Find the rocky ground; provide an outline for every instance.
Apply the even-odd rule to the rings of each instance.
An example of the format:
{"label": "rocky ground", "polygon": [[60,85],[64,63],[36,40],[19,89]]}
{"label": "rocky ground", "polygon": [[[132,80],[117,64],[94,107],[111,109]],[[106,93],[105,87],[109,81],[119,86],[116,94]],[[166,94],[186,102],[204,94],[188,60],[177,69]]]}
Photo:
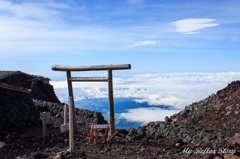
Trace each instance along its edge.
{"label": "rocky ground", "polygon": [[[203,145],[190,143],[185,143],[181,140],[173,140],[170,136],[164,137],[152,138],[146,135],[141,138],[130,139],[129,137],[133,131],[132,129],[126,130],[120,130],[113,141],[102,143],[100,137],[98,143],[99,144],[94,144],[92,139],[90,143],[88,140],[88,135],[90,131],[89,125],[78,125],[78,130],[74,135],[74,142],[75,152],[71,154],[68,151],[69,137],[67,132],[60,134],[59,125],[63,122],[61,117],[52,116],[47,122],[47,135],[44,139],[42,136],[42,128],[38,127],[28,128],[24,130],[17,130],[13,132],[2,132],[0,135],[0,159],[35,159],[46,158],[50,159],[81,158],[89,158],[93,159],[100,158],[120,158],[125,159],[132,158],[136,159],[137,158],[141,159],[164,158],[206,158],[211,159],[218,157],[218,159],[223,158],[230,158],[225,154],[230,152],[229,142],[223,139],[218,142],[220,146],[215,144],[215,148],[211,142]],[[223,153],[212,153],[217,151],[216,146],[223,148],[224,144],[227,152]],[[238,135],[234,141],[240,141],[240,137]],[[238,157],[239,152],[235,153],[234,157]],[[234,147],[234,151],[240,148],[240,147]],[[147,125],[151,127],[151,124]]]}
{"label": "rocky ground", "polygon": [[231,136],[235,134],[240,132],[240,127],[239,129],[240,121],[240,81],[234,81],[227,85],[228,86],[221,90],[220,90],[215,94],[213,94],[205,99],[195,103],[193,103],[185,108],[184,110],[175,115],[171,117],[171,120],[173,120],[180,124],[189,124],[197,126],[209,127],[224,131],[226,135]]}

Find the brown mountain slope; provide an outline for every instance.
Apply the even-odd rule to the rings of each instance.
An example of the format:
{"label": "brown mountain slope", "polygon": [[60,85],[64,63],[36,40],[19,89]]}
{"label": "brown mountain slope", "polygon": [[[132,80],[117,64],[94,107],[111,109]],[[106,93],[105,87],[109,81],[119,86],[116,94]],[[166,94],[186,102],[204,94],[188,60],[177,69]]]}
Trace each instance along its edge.
{"label": "brown mountain slope", "polygon": [[205,99],[185,107],[185,109],[178,113],[173,115],[171,118],[174,121],[181,124],[189,124],[198,126],[209,127],[215,128],[224,131],[227,135],[232,135],[240,132],[240,81],[233,81],[233,82],[223,89],[218,91],[217,93],[210,96]]}

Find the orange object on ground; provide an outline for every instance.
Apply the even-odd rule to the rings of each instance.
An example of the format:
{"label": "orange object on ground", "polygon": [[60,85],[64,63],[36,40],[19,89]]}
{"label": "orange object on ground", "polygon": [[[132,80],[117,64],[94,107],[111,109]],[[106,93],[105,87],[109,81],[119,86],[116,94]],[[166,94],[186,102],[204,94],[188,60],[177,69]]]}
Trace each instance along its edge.
{"label": "orange object on ground", "polygon": [[[103,124],[97,125],[93,124],[89,127],[91,128],[90,130],[90,134],[88,135],[89,137],[89,141],[90,143],[92,136],[94,139],[94,144],[97,144],[97,138],[101,136],[102,140],[102,144],[103,143],[105,142],[107,138],[110,138],[110,134],[109,136],[108,131],[109,124]],[[103,135],[102,133],[96,134],[95,128],[96,129],[105,129],[105,133]]]}

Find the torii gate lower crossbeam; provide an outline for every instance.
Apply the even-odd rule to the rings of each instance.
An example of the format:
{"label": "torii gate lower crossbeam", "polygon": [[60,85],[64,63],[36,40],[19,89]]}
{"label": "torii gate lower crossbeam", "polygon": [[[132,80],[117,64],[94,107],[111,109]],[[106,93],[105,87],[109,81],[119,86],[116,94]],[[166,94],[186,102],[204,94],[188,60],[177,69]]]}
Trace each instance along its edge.
{"label": "torii gate lower crossbeam", "polygon": [[[75,109],[74,104],[73,91],[72,82],[108,82],[108,86],[109,106],[110,128],[110,133],[112,136],[115,131],[115,123],[114,112],[113,91],[113,90],[112,70],[116,70],[131,69],[131,65],[129,64],[126,64],[122,65],[106,65],[86,66],[66,66],[54,65],[52,66],[52,70],[57,71],[66,71],[67,73],[67,77],[69,96],[69,109],[71,109],[71,114],[70,112],[69,115],[69,119],[73,120],[69,122],[70,127],[69,134],[69,140],[70,150],[72,154],[74,148],[73,145],[73,130],[75,133],[77,129],[76,124]],[[102,77],[71,77],[71,71],[101,71],[103,70],[107,70],[108,72],[108,78]],[[72,115],[71,117],[70,114]]]}

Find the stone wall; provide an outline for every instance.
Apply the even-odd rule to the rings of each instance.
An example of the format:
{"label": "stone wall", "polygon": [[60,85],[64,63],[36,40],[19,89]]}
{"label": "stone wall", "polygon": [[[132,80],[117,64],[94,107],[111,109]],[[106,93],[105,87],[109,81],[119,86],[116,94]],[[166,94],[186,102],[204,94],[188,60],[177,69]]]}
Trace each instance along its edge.
{"label": "stone wall", "polygon": [[[104,118],[100,112],[92,111],[85,109],[75,108],[76,118],[77,124],[82,124],[91,125],[92,123],[99,124],[106,124],[107,122]],[[35,100],[34,98],[33,102],[36,107],[40,112],[47,111],[51,112],[54,115],[59,115],[62,117],[64,117],[64,103],[58,103],[48,102],[40,100]]]}
{"label": "stone wall", "polygon": [[214,129],[210,128],[206,128],[198,127],[187,125],[180,125],[175,123],[155,122],[152,122],[147,125],[148,126],[140,127],[136,130],[132,128],[131,129],[128,135],[126,136],[128,140],[131,140],[145,138],[160,139],[158,138],[166,137],[171,138],[175,140],[179,140],[185,143],[189,143],[198,144],[202,145],[213,141],[217,139],[219,137],[224,138],[224,136],[219,134],[221,134],[221,133]]}
{"label": "stone wall", "polygon": [[36,125],[40,125],[41,123],[40,119],[39,118],[39,113],[35,106],[34,105],[30,97],[30,94],[26,93],[23,93],[6,89],[0,88],[0,132],[3,131],[10,131],[18,128],[22,128],[31,126]]}

